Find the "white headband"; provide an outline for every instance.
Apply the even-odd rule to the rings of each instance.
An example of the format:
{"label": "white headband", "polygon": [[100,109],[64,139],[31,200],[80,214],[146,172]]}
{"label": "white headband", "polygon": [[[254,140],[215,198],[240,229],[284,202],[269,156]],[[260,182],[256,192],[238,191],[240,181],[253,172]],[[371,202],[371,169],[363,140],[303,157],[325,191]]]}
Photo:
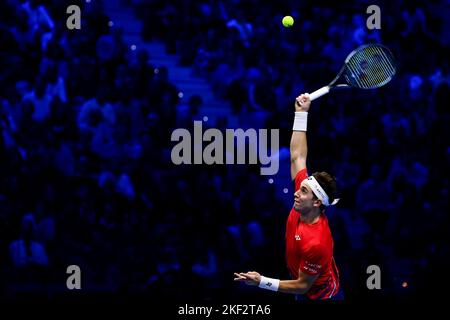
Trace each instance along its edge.
{"label": "white headband", "polygon": [[305,181],[305,182],[311,189],[318,199],[321,200],[322,204],[326,206],[333,205],[334,205],[341,199],[335,199],[330,205],[329,202],[329,198],[325,191],[324,190],[317,181],[314,176],[309,176]]}

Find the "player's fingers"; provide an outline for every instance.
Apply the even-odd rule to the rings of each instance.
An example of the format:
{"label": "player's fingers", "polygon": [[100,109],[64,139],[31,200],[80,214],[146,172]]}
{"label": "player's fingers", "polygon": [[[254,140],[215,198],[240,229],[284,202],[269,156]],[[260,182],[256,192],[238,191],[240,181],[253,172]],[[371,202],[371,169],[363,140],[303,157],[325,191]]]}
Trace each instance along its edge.
{"label": "player's fingers", "polygon": [[306,102],[309,97],[307,94],[303,94],[299,96],[299,98],[298,96],[296,100],[301,104],[305,102]]}
{"label": "player's fingers", "polygon": [[234,277],[235,275],[234,281],[243,281],[248,280],[244,277],[243,277],[240,275],[236,273],[234,273]]}
{"label": "player's fingers", "polygon": [[256,275],[253,273],[251,273],[247,275],[247,279],[255,281],[254,280],[256,279]]}

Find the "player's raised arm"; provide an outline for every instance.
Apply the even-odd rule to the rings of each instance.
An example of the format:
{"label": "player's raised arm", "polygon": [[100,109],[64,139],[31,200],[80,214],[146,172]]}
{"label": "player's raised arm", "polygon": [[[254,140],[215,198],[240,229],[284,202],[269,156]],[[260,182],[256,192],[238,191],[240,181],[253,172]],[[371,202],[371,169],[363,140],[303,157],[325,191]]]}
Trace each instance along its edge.
{"label": "player's raised arm", "polygon": [[308,94],[303,94],[296,98],[295,105],[295,116],[291,141],[290,146],[291,172],[291,178],[295,179],[296,174],[302,169],[306,168],[307,148],[307,140],[306,136],[307,126],[307,117],[311,102],[310,98]]}

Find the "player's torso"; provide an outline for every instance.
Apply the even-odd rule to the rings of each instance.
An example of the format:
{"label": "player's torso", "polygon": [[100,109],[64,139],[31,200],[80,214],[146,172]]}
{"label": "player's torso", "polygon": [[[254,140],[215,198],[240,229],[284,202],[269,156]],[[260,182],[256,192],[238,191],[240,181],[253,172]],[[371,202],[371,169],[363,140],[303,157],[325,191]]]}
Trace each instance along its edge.
{"label": "player's torso", "polygon": [[328,286],[332,291],[333,281],[338,281],[337,269],[333,265],[333,241],[326,216],[323,213],[318,222],[314,225],[310,225],[300,222],[300,214],[292,209],[287,220],[286,231],[286,259],[289,270],[293,279],[298,278],[299,265],[302,259],[302,255],[315,243],[319,242],[329,248],[328,256],[330,261],[325,265],[321,273],[310,290],[310,294],[319,296],[319,292],[326,292]]}
{"label": "player's torso", "polygon": [[311,225],[306,224],[300,221],[300,214],[293,209],[292,208],[288,218],[286,229],[286,257],[290,271],[292,276],[297,277],[298,275],[298,267],[303,254],[315,243],[321,243],[330,249],[329,254],[331,259],[332,255],[333,243],[326,216],[322,214],[318,222]]}

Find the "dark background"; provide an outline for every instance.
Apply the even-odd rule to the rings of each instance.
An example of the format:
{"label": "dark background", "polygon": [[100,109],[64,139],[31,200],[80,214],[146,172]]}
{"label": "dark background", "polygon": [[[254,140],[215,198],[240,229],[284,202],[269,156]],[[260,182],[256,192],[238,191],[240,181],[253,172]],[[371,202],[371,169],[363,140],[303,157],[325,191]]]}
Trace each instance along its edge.
{"label": "dark background", "polygon": [[[332,93],[312,103],[308,128],[308,172],[329,171],[337,177],[342,201],[327,211],[335,243],[334,252],[347,301],[407,301],[412,298],[440,298],[448,291],[449,249],[448,163],[449,159],[449,1],[279,1],[110,1],[31,1],[7,0],[0,3],[0,124],[0,297],[7,300],[20,301],[35,297],[53,299],[83,297],[148,297],[156,301],[256,301],[275,302],[292,301],[292,296],[260,290],[232,282],[234,272],[254,270],[273,278],[289,279],[284,260],[284,226],[292,202],[293,188],[289,180],[289,146],[293,117],[293,101],[298,94],[318,89],[334,77],[348,53],[362,43],[377,42],[391,48],[400,69],[391,84],[376,90],[349,90]],[[208,116],[203,128],[280,128],[280,172],[274,176],[260,176],[259,165],[174,165],[170,160],[172,130],[183,127],[193,132],[193,121]],[[67,266],[78,265],[82,272],[82,291],[74,292],[66,289]],[[373,3],[381,7],[381,30],[366,29],[366,8]],[[73,3],[81,7],[82,30],[68,30],[66,8]],[[367,266],[380,266],[382,290],[367,290]],[[291,14],[295,20],[293,28],[283,28],[281,18]],[[199,79],[208,84],[203,90],[191,85]],[[154,45],[130,47],[135,39]],[[181,70],[189,70],[187,82],[182,79]],[[164,52],[151,51],[159,45]]]}

